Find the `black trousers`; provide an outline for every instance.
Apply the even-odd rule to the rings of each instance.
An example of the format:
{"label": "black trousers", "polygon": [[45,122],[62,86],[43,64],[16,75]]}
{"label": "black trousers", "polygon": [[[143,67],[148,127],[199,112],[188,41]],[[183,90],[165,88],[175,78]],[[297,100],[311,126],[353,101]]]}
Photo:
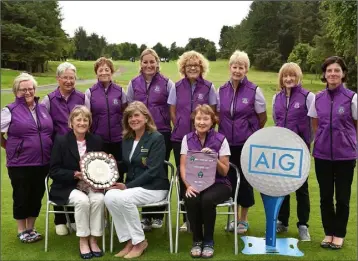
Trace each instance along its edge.
{"label": "black trousers", "polygon": [[199,194],[195,197],[188,197],[184,196],[184,199],[191,230],[193,234],[193,241],[196,242],[202,241],[205,243],[214,243],[213,240],[214,230],[216,218],[216,206],[226,200],[228,200],[231,195],[231,188],[224,184],[214,183],[214,184]]}
{"label": "black trousers", "polygon": [[[315,158],[315,169],[320,191],[320,203],[322,223],[326,235],[340,237],[344,238],[346,234],[346,230],[349,217],[349,206],[351,193],[351,189],[356,161],[352,160],[332,161]],[[334,192],[335,190],[336,208],[334,208]]]}
{"label": "black trousers", "polygon": [[22,220],[31,217],[38,217],[41,209],[42,204],[42,200],[45,190],[45,186],[44,182],[47,175],[49,171],[49,164],[44,166],[36,166],[14,167],[8,167],[8,173],[11,183],[13,190],[13,215],[14,219],[18,220]]}
{"label": "black trousers", "polygon": [[[297,209],[297,215],[298,219],[297,226],[304,225],[308,227],[308,223],[310,211],[310,203],[308,185],[308,180],[306,180],[300,188],[296,191]],[[279,222],[280,220],[284,226],[288,226],[289,224],[290,208],[290,195],[285,196],[285,197],[279,212],[278,218]]]}
{"label": "black trousers", "polygon": [[[180,160],[181,142],[172,142],[172,146],[174,154],[175,161],[177,172],[177,174],[179,178],[180,194],[179,196],[180,200],[183,200],[186,190],[186,187],[184,183],[181,178],[180,173]],[[183,214],[183,222],[186,222],[186,216],[187,215]],[[186,209],[184,205],[181,205],[181,210],[184,211]]]}
{"label": "black trousers", "polygon": [[[155,219],[163,219],[164,215],[165,214],[143,214],[146,212],[159,211],[163,211],[165,210],[165,206],[163,207],[151,207],[143,208],[142,213],[142,218]],[[169,161],[170,155],[172,149],[171,140],[170,142],[171,136],[171,132],[161,132],[161,133],[164,137],[166,149],[165,161]],[[164,164],[163,166],[168,177],[168,165]]]}
{"label": "black trousers", "polygon": [[[252,187],[247,181],[245,177],[242,172],[241,163],[241,151],[242,153],[243,146],[230,146],[231,155],[230,158],[230,162],[236,165],[238,168],[240,172],[240,186],[239,186],[237,202],[240,206],[244,208],[248,208],[254,205],[255,204],[253,188]],[[236,172],[235,172],[234,168],[230,168],[228,173],[228,177],[231,183],[232,187],[232,197],[234,198],[236,188],[237,180]]]}

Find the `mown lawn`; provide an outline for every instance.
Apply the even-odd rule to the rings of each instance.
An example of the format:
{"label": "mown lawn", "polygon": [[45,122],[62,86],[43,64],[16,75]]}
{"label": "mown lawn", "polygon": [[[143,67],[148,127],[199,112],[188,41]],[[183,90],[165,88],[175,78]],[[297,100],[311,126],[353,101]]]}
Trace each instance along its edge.
{"label": "mown lawn", "polygon": [[[309,188],[311,200],[310,230],[312,241],[299,243],[300,250],[304,252],[304,257],[296,258],[272,255],[254,256],[240,254],[236,257],[233,253],[233,235],[223,231],[226,220],[226,216],[218,216],[216,224],[215,237],[215,260],[357,260],[357,180],[355,175],[352,191],[351,205],[348,232],[343,249],[339,251],[326,250],[319,247],[319,243],[323,239],[324,235],[320,219],[319,200],[319,190],[314,171],[313,161],[311,161],[311,169],[309,179]],[[78,253],[78,239],[74,234],[62,237],[56,235],[54,229],[53,216],[50,216],[50,227],[49,252],[44,253],[44,241],[33,244],[23,244],[16,237],[16,224],[12,217],[12,190],[7,173],[4,150],[1,150],[1,171],[1,260],[80,260]],[[179,254],[168,254],[169,243],[164,228],[146,233],[149,243],[148,251],[139,259],[144,260],[190,260],[189,251],[191,243],[191,236],[188,232],[180,235]],[[268,121],[266,126],[272,126],[271,100],[276,88],[277,74],[269,72],[262,72],[251,69],[248,75],[249,79],[259,85],[263,90],[267,103]],[[249,213],[250,228],[248,234],[249,236],[264,237],[265,233],[265,217],[263,205],[260,196],[256,191],[255,197],[256,203]],[[210,63],[211,68],[206,78],[214,82],[217,88],[228,79],[227,61],[218,61]],[[125,61],[120,61],[115,64],[123,68],[123,74],[114,79],[125,88],[130,79],[138,73],[138,62],[133,63]],[[298,238],[296,226],[296,208],[295,195],[291,199],[291,215],[289,232],[283,236]],[[316,92],[325,86],[314,75],[304,75],[304,86],[311,91]],[[175,62],[161,64],[162,72],[174,81],[178,80],[180,77],[177,71]],[[89,79],[95,78],[89,73],[93,67],[93,62],[74,63],[78,66],[78,74],[81,75],[81,70],[88,71]],[[43,234],[45,225],[45,206],[44,204],[36,226]],[[14,100],[12,94],[1,94],[2,107]],[[172,195],[172,206],[173,214],[172,221],[174,238],[175,217],[176,209],[176,194]],[[107,254],[100,260],[114,260],[113,254],[109,253],[109,235],[107,231]],[[115,252],[119,251],[121,247],[115,237]],[[43,97],[47,92],[38,90],[37,95]],[[84,91],[90,85],[80,85],[79,89]],[[243,243],[239,238],[239,251],[243,250]],[[171,162],[175,163],[172,155]],[[54,71],[51,76],[54,80]]]}

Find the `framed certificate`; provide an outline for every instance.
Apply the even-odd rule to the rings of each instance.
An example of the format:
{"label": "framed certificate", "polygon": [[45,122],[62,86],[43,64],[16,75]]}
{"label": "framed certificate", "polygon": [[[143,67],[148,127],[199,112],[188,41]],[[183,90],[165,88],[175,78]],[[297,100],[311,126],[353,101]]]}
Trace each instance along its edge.
{"label": "framed certificate", "polygon": [[80,165],[83,176],[83,180],[89,184],[96,189],[102,189],[107,188],[113,185],[117,180],[119,176],[116,160],[104,152],[91,152],[84,154],[80,161]]}
{"label": "framed certificate", "polygon": [[200,192],[204,190],[214,184],[215,180],[217,166],[217,162],[218,154],[216,153],[208,153],[193,151],[188,151],[186,158],[185,177],[186,181],[198,191]]}

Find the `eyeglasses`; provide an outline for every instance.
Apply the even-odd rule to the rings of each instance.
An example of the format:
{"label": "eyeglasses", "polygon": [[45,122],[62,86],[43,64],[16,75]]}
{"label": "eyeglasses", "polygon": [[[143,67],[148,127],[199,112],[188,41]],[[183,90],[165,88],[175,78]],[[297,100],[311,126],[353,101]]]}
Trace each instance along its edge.
{"label": "eyeglasses", "polygon": [[22,89],[18,89],[18,91],[25,94],[25,93],[29,92],[29,93],[34,91],[36,89],[32,88],[26,88]]}
{"label": "eyeglasses", "polygon": [[60,77],[62,80],[67,81],[75,81],[76,78],[74,77],[62,76],[64,77]]}
{"label": "eyeglasses", "polygon": [[186,67],[184,68],[190,68],[194,67],[195,68],[199,68],[200,66],[200,64],[188,64],[184,66]]}

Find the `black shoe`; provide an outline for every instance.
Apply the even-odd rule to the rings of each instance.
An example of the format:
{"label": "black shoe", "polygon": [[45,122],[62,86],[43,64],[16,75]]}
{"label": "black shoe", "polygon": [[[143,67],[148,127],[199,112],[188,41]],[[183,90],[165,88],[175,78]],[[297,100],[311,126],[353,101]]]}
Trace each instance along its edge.
{"label": "black shoe", "polygon": [[341,245],[340,245],[332,243],[330,244],[330,248],[333,250],[338,250],[342,249],[343,245],[343,241]]}
{"label": "black shoe", "polygon": [[93,256],[92,252],[90,252],[82,254],[80,249],[79,248],[80,257],[83,259],[91,259]]}
{"label": "black shoe", "polygon": [[103,251],[97,251],[99,252],[93,251],[92,250],[92,255],[95,257],[102,257],[104,255]]}
{"label": "black shoe", "polygon": [[321,247],[324,248],[330,248],[331,246],[331,242],[326,241],[322,241],[320,244]]}

